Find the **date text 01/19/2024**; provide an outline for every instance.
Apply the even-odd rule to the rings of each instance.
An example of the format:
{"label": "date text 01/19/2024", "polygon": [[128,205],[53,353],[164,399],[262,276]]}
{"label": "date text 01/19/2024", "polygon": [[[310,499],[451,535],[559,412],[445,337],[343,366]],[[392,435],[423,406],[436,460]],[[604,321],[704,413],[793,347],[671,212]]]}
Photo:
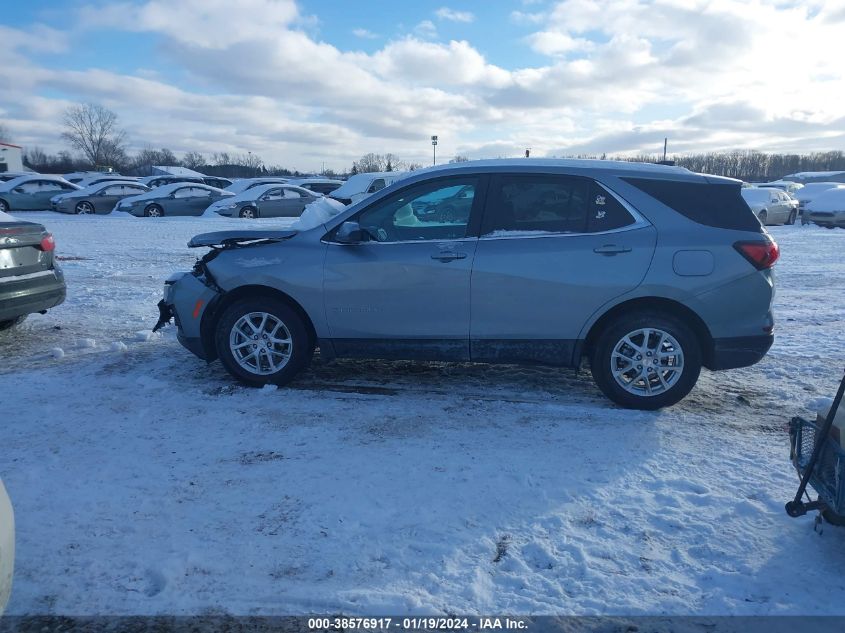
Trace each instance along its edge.
{"label": "date text 01/19/2024", "polygon": [[309,618],[307,623],[310,630],[360,630],[375,631],[410,630],[525,630],[529,628],[527,620],[521,618],[501,617],[430,617],[421,616],[400,618],[386,617],[323,617]]}

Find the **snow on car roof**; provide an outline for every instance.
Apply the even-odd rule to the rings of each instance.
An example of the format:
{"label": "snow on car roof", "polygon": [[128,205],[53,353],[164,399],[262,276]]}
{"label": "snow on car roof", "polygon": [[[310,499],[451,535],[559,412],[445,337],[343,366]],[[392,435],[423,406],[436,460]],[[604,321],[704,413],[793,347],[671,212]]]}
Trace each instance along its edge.
{"label": "snow on car roof", "polygon": [[52,175],[33,173],[35,174],[20,177],[4,182],[0,183],[0,191],[9,191],[18,185],[23,184],[32,180],[45,180],[61,182],[61,183],[69,185],[74,188],[78,188],[78,186],[66,180],[64,177]]}
{"label": "snow on car roof", "polygon": [[201,188],[228,195],[231,193],[218,188],[200,183],[182,181],[174,183],[169,183],[150,190],[132,197],[132,199],[152,199],[166,196],[178,189],[185,187]]}
{"label": "snow on car roof", "polygon": [[820,194],[807,204],[807,209],[813,211],[845,211],[845,187],[837,187],[828,189]]}

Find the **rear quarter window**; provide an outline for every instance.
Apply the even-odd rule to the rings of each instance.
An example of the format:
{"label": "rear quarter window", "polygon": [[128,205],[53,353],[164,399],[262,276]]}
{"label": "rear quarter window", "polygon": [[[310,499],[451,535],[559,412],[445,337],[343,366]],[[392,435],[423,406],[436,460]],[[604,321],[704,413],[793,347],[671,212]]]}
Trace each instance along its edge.
{"label": "rear quarter window", "polygon": [[624,178],[625,181],[687,218],[702,225],[720,228],[761,232],[761,226],[741,195],[741,185],[675,181],[638,178]]}

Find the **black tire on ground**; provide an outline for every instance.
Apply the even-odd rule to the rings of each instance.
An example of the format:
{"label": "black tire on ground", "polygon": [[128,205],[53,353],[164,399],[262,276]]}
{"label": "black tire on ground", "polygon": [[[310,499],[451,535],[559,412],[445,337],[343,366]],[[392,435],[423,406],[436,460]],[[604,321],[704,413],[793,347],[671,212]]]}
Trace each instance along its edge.
{"label": "black tire on ground", "polygon": [[239,217],[244,218],[258,218],[259,216],[258,210],[254,207],[248,206],[240,210]]}
{"label": "black tire on ground", "polygon": [[9,211],[9,205],[5,200],[1,199],[0,200],[0,212],[8,213]]}
{"label": "black tire on ground", "polygon": [[[649,410],[654,410],[673,405],[685,397],[696,384],[702,365],[702,354],[700,341],[692,329],[680,318],[670,314],[657,311],[644,310],[618,316],[607,324],[593,343],[590,358],[591,372],[598,387],[609,399],[626,408]],[[684,359],[680,377],[666,390],[655,395],[639,395],[626,390],[614,377],[611,368],[611,361],[614,350],[625,336],[643,328],[652,328],[664,331],[676,340],[682,351]]]}
{"label": "black tire on ground", "polygon": [[147,217],[164,217],[164,210],[160,205],[156,204],[151,204],[146,207],[143,214]]}
{"label": "black tire on ground", "polygon": [[828,523],[835,526],[845,526],[845,516],[837,514],[829,510],[823,510],[822,515],[823,519]]}
{"label": "black tire on ground", "polygon": [[764,210],[758,213],[758,218],[761,224],[765,226],[767,219],[767,211]]}
{"label": "black tire on ground", "polygon": [[[307,367],[313,355],[315,345],[303,320],[296,310],[280,299],[262,296],[255,296],[238,300],[224,310],[218,319],[215,326],[214,339],[217,352],[221,362],[228,372],[241,381],[252,386],[262,386],[269,383],[283,385],[288,383]],[[236,359],[233,351],[230,347],[230,336],[235,325],[243,317],[252,313],[266,313],[281,321],[290,334],[292,349],[287,363],[277,372],[265,374],[255,373],[242,366]]]}
{"label": "black tire on ground", "polygon": [[796,221],[797,216],[797,212],[794,210],[790,212],[790,214],[786,223],[788,225],[794,225]]}
{"label": "black tire on ground", "polygon": [[23,315],[10,320],[0,321],[0,332],[11,328],[21,323],[26,319],[26,315]]}

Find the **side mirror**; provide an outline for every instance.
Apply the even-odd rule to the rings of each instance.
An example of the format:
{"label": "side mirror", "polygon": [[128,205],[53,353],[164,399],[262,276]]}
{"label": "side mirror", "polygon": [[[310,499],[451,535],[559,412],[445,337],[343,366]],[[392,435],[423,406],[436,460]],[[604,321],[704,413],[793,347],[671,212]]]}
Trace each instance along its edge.
{"label": "side mirror", "polygon": [[357,244],[367,241],[369,236],[365,231],[361,229],[358,223],[353,221],[346,221],[340,226],[335,235],[336,241],[343,244]]}

